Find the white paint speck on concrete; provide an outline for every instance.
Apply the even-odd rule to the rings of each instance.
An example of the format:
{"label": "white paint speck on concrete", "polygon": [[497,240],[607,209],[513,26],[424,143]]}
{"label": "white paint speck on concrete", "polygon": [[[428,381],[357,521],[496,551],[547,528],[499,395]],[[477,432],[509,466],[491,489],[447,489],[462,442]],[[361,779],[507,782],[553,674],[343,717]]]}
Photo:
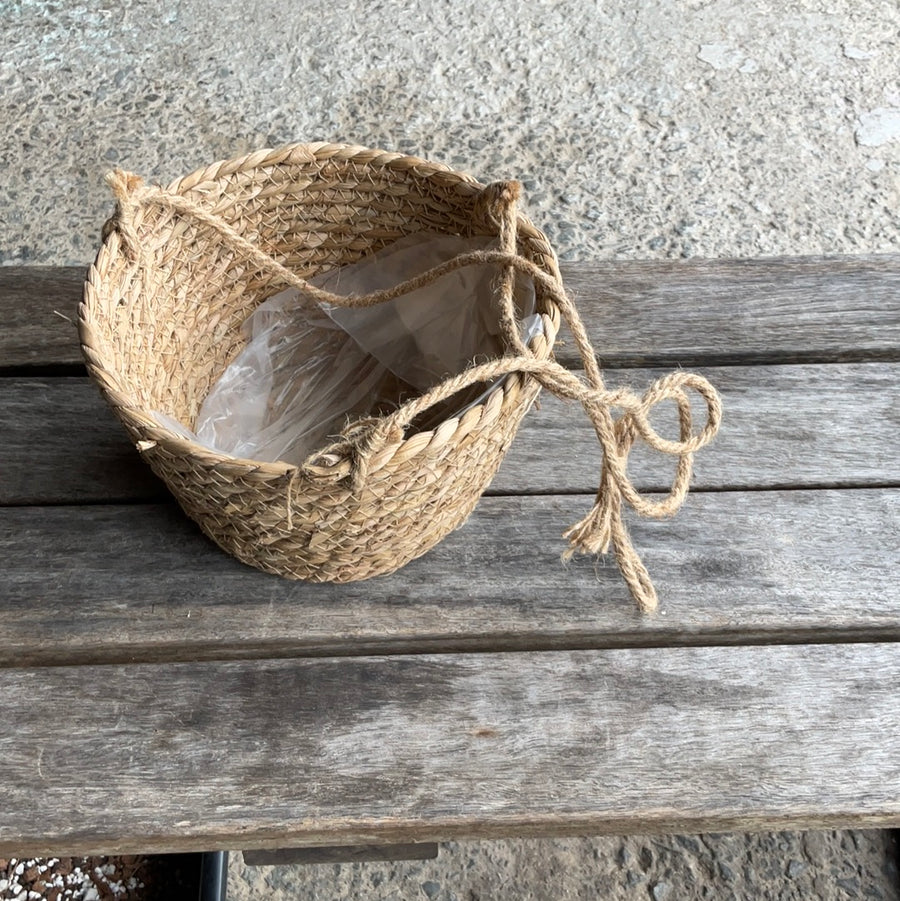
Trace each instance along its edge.
{"label": "white paint speck on concrete", "polygon": [[878,108],[860,114],[855,133],[856,141],[860,146],[878,147],[891,142],[900,141],[900,108]]}
{"label": "white paint speck on concrete", "polygon": [[740,67],[746,58],[744,53],[740,49],[725,43],[710,43],[700,45],[698,58],[716,70],[731,70]]}
{"label": "white paint speck on concrete", "polygon": [[875,55],[873,52],[853,45],[844,43],[843,48],[843,52],[845,57],[852,60],[865,61],[872,59]]}

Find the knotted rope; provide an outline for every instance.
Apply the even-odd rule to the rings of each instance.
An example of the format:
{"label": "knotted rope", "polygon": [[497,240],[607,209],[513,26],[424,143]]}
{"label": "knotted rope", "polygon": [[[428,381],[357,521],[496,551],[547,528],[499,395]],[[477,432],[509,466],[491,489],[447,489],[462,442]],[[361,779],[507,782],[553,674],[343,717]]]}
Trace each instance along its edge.
{"label": "knotted rope", "polygon": [[[484,215],[497,225],[500,249],[462,254],[387,290],[353,296],[336,295],[309,284],[239,233],[232,226],[190,198],[144,184],[136,177],[117,170],[106,177],[118,199],[117,212],[104,231],[118,230],[127,252],[135,257],[141,248],[137,218],[142,207],[152,204],[192,218],[215,229],[229,245],[263,270],[276,275],[314,301],[361,309],[401,297],[463,266],[491,264],[501,267],[497,290],[498,313],[507,348],[505,356],[484,364],[473,366],[407,403],[354,438],[356,454],[354,484],[363,483],[373,456],[385,447],[403,442],[405,428],[421,413],[467,387],[516,372],[530,375],[556,396],[580,402],[591,421],[603,451],[600,481],[594,505],[586,516],[563,534],[571,543],[563,558],[568,559],[575,553],[606,553],[612,545],[620,570],[639,608],[646,613],[657,609],[658,598],[650,576],[632,544],[622,515],[625,502],[641,516],[657,519],[672,516],[683,503],[689,490],[694,452],[708,443],[717,433],[722,415],[721,400],[712,385],[699,374],[677,371],[654,381],[642,396],[625,389],[610,390],[605,386],[596,356],[580,316],[559,281],[516,252],[517,204],[521,188],[515,181],[488,185],[477,200]],[[568,325],[584,365],[586,381],[551,359],[539,359],[522,342],[517,325],[513,296],[515,272],[524,273],[549,295]],[[675,474],[667,496],[654,501],[638,492],[627,474],[628,454],[638,438],[658,452],[677,457]],[[662,438],[648,422],[652,409],[663,400],[673,400],[679,413],[679,440]],[[693,390],[706,404],[706,423],[699,432],[694,433],[689,392]]]}

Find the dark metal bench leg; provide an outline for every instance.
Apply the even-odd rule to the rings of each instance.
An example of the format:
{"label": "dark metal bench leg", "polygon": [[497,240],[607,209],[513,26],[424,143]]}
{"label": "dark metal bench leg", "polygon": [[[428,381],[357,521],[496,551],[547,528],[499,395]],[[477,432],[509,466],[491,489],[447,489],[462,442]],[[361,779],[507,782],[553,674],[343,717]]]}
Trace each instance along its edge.
{"label": "dark metal bench leg", "polygon": [[437,858],[438,852],[438,844],[425,842],[389,845],[329,846],[264,850],[247,850],[242,852],[244,863],[251,866],[332,863],[414,860],[425,860]]}
{"label": "dark metal bench leg", "polygon": [[199,901],[225,901],[226,897],[227,874],[228,868],[228,852],[220,851],[216,852],[205,852],[202,856],[200,882]]}

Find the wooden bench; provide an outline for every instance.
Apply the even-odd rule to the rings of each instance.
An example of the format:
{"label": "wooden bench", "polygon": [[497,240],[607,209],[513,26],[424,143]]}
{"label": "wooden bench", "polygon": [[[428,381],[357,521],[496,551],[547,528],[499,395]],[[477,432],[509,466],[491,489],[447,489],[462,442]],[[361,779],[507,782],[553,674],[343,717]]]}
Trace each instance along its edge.
{"label": "wooden bench", "polygon": [[[584,415],[548,396],[529,417],[493,486],[468,523],[429,554],[390,577],[345,586],[296,584],[249,569],[216,550],[182,514],[142,462],[84,374],[73,324],[82,271],[75,269],[0,269],[0,784],[0,855],[122,853],[403,843],[494,836],[900,825],[900,592],[897,587],[900,501],[900,256],[722,262],[568,264],[563,269],[613,384],[647,385],[662,367],[697,367],[722,391],[726,415],[719,438],[697,456],[694,489],[679,517],[663,522],[630,521],[634,540],[656,583],[663,607],[654,617],[637,614],[613,561],[580,557],[563,566],[561,531],[588,510],[598,479],[599,450]],[[635,451],[632,464],[640,488],[663,490],[671,463]],[[561,362],[575,365],[572,345],[560,349]]]}

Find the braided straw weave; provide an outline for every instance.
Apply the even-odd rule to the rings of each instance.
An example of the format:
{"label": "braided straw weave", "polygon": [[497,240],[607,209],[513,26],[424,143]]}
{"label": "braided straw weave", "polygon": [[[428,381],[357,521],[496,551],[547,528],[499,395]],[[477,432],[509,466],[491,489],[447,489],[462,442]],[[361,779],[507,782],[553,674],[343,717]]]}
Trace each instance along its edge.
{"label": "braided straw weave", "polygon": [[[119,202],[94,265],[89,270],[78,320],[89,371],[154,472],[163,479],[188,515],[221,547],[250,565],[291,578],[319,581],[353,581],[391,572],[428,550],[467,518],[498,468],[524,416],[542,387],[580,402],[591,419],[604,452],[600,486],[593,510],[567,533],[572,551],[605,552],[611,544],[639,607],[652,611],[658,602],[651,581],[630,542],[622,518],[623,500],[644,515],[658,517],[674,514],[688,492],[693,452],[713,438],[722,410],[715,390],[700,376],[678,371],[657,381],[643,396],[606,389],[583,325],[563,289],[554,253],[543,234],[515,208],[520,188],[514,181],[483,186],[468,176],[416,158],[354,146],[319,143],[294,145],[215,164],[162,188],[144,185],[138,177],[117,171],[108,178]],[[259,303],[289,284],[316,298],[343,306],[368,307],[427,284],[447,271],[478,263],[497,267],[496,303],[507,346],[505,356],[470,368],[385,416],[349,423],[336,440],[298,466],[241,459],[214,452],[167,429],[152,414],[157,411],[192,426],[208,390],[243,346],[242,323]],[[387,292],[341,298],[307,284],[306,279],[326,269],[355,261],[406,234],[426,230],[450,234],[498,236],[499,250],[464,254]],[[638,495],[626,473],[627,454],[637,438],[679,459],[672,490],[661,502]],[[505,375],[502,387],[476,406],[425,432],[410,428],[416,417],[467,388]],[[544,331],[524,347],[515,321],[513,287],[516,270],[533,278]],[[566,319],[584,361],[586,382],[553,361],[551,350],[562,318]],[[650,407],[667,398],[679,409],[679,440],[664,440],[648,425]],[[693,432],[689,388],[705,400],[708,418],[701,432]]]}

